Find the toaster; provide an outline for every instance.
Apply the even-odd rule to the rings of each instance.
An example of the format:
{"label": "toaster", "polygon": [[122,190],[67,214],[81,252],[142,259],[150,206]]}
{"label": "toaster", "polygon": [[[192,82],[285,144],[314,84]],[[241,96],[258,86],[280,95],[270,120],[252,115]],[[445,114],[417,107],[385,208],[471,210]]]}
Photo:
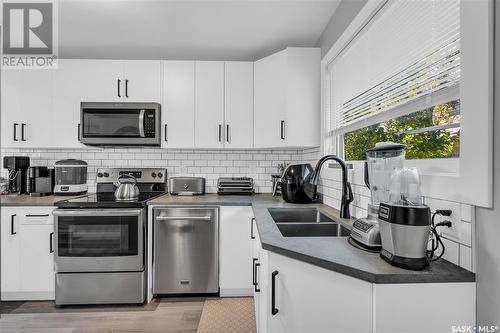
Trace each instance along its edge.
{"label": "toaster", "polygon": [[173,177],[169,179],[169,190],[170,194],[175,195],[201,195],[205,193],[205,178],[201,177]]}

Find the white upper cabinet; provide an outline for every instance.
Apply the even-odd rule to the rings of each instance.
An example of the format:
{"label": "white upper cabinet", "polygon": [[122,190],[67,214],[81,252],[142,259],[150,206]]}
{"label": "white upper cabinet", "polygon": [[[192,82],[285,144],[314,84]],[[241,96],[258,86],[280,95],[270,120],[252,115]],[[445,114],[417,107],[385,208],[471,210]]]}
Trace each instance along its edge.
{"label": "white upper cabinet", "polygon": [[59,60],[59,68],[54,71],[54,79],[52,95],[54,107],[53,111],[55,120],[65,125],[59,128],[50,147],[63,147],[72,148],[85,147],[78,141],[78,125],[80,121],[80,102],[160,102],[160,61],[127,61],[105,60]]}
{"label": "white upper cabinet", "polygon": [[262,59],[255,62],[254,67],[254,148],[280,147],[285,145],[282,134],[282,130],[286,117],[286,64],[287,56],[286,52],[282,51]]}
{"label": "white upper cabinet", "polygon": [[2,147],[7,148],[11,147],[24,148],[48,147],[52,144],[53,127],[54,123],[52,115],[53,101],[51,93],[51,89],[53,77],[53,70],[38,70],[3,70],[1,74],[1,133]]}
{"label": "white upper cabinet", "polygon": [[290,147],[310,147],[319,146],[320,140],[320,50],[316,48],[300,48],[292,47],[256,61],[254,65],[254,148]]}
{"label": "white upper cabinet", "polygon": [[194,127],[195,107],[195,61],[163,61],[162,76],[163,83],[162,88],[162,125],[163,134],[162,147],[169,148],[193,148],[195,145],[195,131]]}
{"label": "white upper cabinet", "polygon": [[224,143],[224,62],[212,61],[196,61],[195,80],[195,148],[222,148]]}
{"label": "white upper cabinet", "polygon": [[123,101],[130,102],[145,102],[149,103],[154,102],[160,103],[161,99],[161,90],[160,86],[161,76],[160,61],[142,60],[134,60],[132,61],[123,61],[123,73],[121,77],[124,80],[122,88],[123,88],[122,94],[124,99]]}
{"label": "white upper cabinet", "polygon": [[225,148],[232,148],[236,149],[253,147],[253,62],[225,62],[224,85],[225,89],[224,96],[224,144]]}

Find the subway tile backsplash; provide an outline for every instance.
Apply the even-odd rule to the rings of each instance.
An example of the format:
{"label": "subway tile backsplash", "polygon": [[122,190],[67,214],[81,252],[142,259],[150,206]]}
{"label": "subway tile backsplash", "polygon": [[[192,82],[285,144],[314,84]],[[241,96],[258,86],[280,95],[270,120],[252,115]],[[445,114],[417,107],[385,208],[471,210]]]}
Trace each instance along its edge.
{"label": "subway tile backsplash", "polygon": [[[103,149],[93,148],[82,150],[54,149],[1,149],[1,156],[18,155],[30,156],[31,166],[53,166],[57,160],[71,158],[85,160],[88,164],[88,183],[90,192],[95,191],[95,181],[97,169],[101,167],[158,167],[167,168],[168,177],[183,176],[198,176],[207,178],[206,189],[207,193],[216,193],[217,178],[226,176],[241,177],[246,176],[254,178],[256,193],[268,193],[272,192],[271,174],[278,173],[277,165],[282,162],[293,163],[302,162],[302,150],[200,150],[145,148],[116,149],[108,148]],[[6,170],[2,168],[0,173],[4,177],[8,176]]]}
{"label": "subway tile backsplash", "polygon": [[[246,176],[254,178],[256,193],[272,193],[271,174],[278,173],[277,163],[310,163],[314,166],[321,154],[318,148],[302,150],[200,150],[139,148],[129,149],[93,148],[81,150],[53,149],[1,149],[1,155],[23,155],[31,157],[31,165],[52,166],[57,160],[70,158],[81,159],[88,162],[88,183],[90,192],[95,191],[96,170],[101,167],[167,167],[168,177],[181,176],[199,176],[207,178],[206,192],[216,193],[217,178],[228,176],[241,177]],[[423,199],[432,209],[452,209],[454,214],[450,217],[454,226],[447,230],[442,230],[442,237],[449,246],[445,253],[446,259],[467,269],[474,271],[474,207],[466,204],[430,198]],[[341,188],[341,169],[329,168],[325,164],[321,174],[318,191],[323,194],[324,203],[335,208],[340,208]],[[347,174],[354,193],[354,199],[350,207],[352,216],[358,218],[366,216],[367,205],[370,201],[370,192],[363,183],[363,169],[350,169]],[[6,170],[1,168],[1,176],[6,177]]]}

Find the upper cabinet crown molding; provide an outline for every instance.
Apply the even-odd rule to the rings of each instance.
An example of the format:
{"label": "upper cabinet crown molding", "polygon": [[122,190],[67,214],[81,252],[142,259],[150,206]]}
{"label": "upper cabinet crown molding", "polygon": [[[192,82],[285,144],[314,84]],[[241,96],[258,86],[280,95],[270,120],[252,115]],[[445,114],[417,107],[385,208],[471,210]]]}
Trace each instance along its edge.
{"label": "upper cabinet crown molding", "polygon": [[315,147],[320,145],[320,48],[309,48],[291,47],[254,62],[254,148],[289,147]]}

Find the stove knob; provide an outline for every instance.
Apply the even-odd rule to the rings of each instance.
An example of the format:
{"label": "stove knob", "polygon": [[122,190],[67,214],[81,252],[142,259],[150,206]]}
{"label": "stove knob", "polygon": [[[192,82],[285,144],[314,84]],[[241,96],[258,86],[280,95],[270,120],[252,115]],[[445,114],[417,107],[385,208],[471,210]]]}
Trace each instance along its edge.
{"label": "stove knob", "polygon": [[155,172],[152,172],[151,176],[154,178],[156,178],[156,176],[157,176]]}
{"label": "stove knob", "polygon": [[163,175],[160,171],[160,174],[159,172],[157,176],[160,178],[164,177],[163,176]]}
{"label": "stove knob", "polygon": [[99,172],[98,174],[97,172],[97,177],[103,177],[103,174]]}
{"label": "stove knob", "polygon": [[104,177],[109,177],[109,173],[105,172],[103,174]]}

